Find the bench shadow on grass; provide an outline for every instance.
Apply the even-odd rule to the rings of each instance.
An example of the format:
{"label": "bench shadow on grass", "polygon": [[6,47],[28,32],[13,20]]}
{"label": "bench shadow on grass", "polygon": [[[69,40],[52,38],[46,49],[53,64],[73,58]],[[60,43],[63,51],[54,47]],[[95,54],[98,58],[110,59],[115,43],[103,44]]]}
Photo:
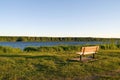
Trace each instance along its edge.
{"label": "bench shadow on grass", "polygon": [[0,54],[0,57],[13,58],[20,58],[33,59],[38,59],[51,60],[55,61],[55,63],[64,63],[64,60],[63,60],[57,56],[43,55],[36,56],[24,55],[17,55],[13,54],[15,55],[11,54],[13,55],[7,54]]}
{"label": "bench shadow on grass", "polygon": [[61,63],[59,64],[63,63],[62,64],[68,62],[69,63],[74,62],[93,62],[97,60],[96,58],[94,59],[91,57],[83,57],[82,61],[80,61],[80,58],[79,57],[70,59],[67,59],[66,62],[65,62],[60,58],[56,56],[44,55],[37,56],[23,55],[7,54],[0,54],[0,57],[15,58],[18,58],[16,57],[20,58],[33,59],[39,59],[52,60],[56,62],[57,63]]}
{"label": "bench shadow on grass", "polygon": [[99,59],[95,58],[91,57],[93,56],[86,56],[88,57],[83,57],[81,61],[79,57],[72,58],[67,61],[69,62],[93,62]]}
{"label": "bench shadow on grass", "polygon": [[3,55],[0,54],[0,57],[4,57],[13,58],[17,57],[26,58],[37,59],[38,58],[51,59],[56,59],[57,57],[56,56],[52,56],[46,55],[36,56],[24,55],[11,55],[5,54],[7,55],[3,54],[5,55],[1,54]]}

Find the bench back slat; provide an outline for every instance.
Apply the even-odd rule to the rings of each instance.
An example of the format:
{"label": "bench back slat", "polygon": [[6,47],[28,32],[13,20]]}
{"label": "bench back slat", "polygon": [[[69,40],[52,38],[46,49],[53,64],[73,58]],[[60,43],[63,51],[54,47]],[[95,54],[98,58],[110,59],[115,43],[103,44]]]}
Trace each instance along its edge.
{"label": "bench back slat", "polygon": [[99,46],[90,46],[88,47],[82,47],[81,51],[82,53],[82,55],[88,54],[95,53],[99,50]]}

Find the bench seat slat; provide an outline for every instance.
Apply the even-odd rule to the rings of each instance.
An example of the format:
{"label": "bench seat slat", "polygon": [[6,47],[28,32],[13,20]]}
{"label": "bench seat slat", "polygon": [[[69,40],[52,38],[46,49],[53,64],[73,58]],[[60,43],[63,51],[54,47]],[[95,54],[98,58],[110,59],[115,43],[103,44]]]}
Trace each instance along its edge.
{"label": "bench seat slat", "polygon": [[[98,52],[85,52],[85,54],[91,54],[96,53]],[[75,54],[84,55],[84,53],[82,52],[78,52]]]}

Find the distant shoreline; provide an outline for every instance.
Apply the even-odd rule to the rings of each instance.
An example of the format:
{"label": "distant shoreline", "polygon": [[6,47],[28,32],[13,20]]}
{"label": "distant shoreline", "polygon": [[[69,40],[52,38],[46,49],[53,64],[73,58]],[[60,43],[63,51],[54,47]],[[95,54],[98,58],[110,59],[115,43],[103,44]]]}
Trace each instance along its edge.
{"label": "distant shoreline", "polygon": [[56,41],[64,42],[62,41],[66,42],[67,40],[67,42],[74,41],[104,41],[102,42],[107,41],[113,41],[120,40],[120,38],[102,38],[88,37],[36,37],[22,36],[0,36],[0,42],[22,42],[20,41],[25,42],[58,42]]}

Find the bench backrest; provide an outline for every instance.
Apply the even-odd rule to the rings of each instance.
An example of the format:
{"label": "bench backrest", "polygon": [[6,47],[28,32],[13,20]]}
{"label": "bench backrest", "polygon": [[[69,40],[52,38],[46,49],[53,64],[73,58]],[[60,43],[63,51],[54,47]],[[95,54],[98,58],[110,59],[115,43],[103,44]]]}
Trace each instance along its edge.
{"label": "bench backrest", "polygon": [[82,47],[81,51],[82,53],[82,55],[90,54],[97,53],[99,49],[99,46],[89,46],[87,47]]}

